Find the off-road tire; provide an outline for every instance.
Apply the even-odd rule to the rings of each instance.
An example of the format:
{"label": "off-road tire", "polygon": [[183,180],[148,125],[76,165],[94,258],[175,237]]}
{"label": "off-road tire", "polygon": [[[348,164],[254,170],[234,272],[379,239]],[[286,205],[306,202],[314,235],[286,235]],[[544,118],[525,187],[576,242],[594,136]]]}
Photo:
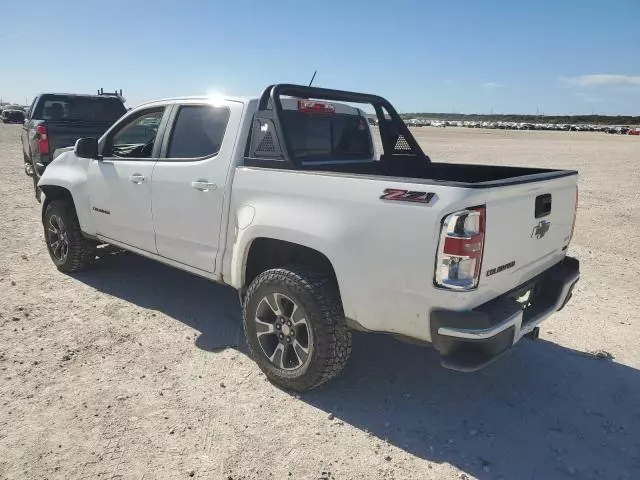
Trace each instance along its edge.
{"label": "off-road tire", "polygon": [[[245,335],[251,356],[272,383],[289,390],[304,391],[313,389],[335,377],[341,372],[347,363],[351,352],[351,333],[347,327],[337,286],[333,280],[325,275],[317,273],[302,266],[290,266],[285,268],[270,269],[257,276],[249,286],[243,304],[243,322]],[[258,341],[255,319],[259,302],[269,293],[279,293],[290,298],[303,308],[312,331],[309,362],[304,366],[292,371],[280,369],[269,360]]]}
{"label": "off-road tire", "polygon": [[[97,243],[83,236],[73,203],[67,200],[53,200],[47,205],[43,219],[45,241],[51,258],[59,271],[66,273],[73,273],[78,272],[89,267],[95,262]],[[48,229],[50,225],[51,217],[55,215],[60,218],[66,230],[66,236],[68,243],[68,253],[64,259],[59,258],[54,254],[51,243],[51,235]]]}
{"label": "off-road tire", "polygon": [[[36,200],[41,204],[41,191],[37,184],[39,183],[40,177],[36,166],[31,155],[27,156],[27,155],[23,150],[23,155],[25,163],[25,173],[32,178],[34,188],[34,192]],[[27,164],[31,170],[31,174],[30,176],[27,170]]]}
{"label": "off-road tire", "polygon": [[40,175],[37,173],[37,169],[33,165],[33,173],[32,177],[34,189],[35,197],[38,203],[41,203],[41,197],[42,199],[41,193],[42,193],[40,188],[38,187],[38,183],[40,179]]}

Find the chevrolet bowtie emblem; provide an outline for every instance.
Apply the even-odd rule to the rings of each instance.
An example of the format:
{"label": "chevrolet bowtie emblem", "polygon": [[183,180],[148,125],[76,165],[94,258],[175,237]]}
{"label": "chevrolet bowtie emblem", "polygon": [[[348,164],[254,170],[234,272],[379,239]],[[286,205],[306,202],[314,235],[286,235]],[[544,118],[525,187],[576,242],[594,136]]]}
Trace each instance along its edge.
{"label": "chevrolet bowtie emblem", "polygon": [[549,221],[543,220],[533,227],[533,230],[531,234],[531,238],[535,237],[536,239],[540,239],[544,237],[547,232],[549,231],[551,224]]}

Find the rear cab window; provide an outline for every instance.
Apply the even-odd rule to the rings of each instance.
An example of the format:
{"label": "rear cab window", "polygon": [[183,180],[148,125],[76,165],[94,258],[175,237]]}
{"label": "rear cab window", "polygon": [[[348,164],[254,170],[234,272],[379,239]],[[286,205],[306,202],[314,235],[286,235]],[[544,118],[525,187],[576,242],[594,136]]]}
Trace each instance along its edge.
{"label": "rear cab window", "polygon": [[[336,162],[343,161],[370,161],[375,160],[375,151],[371,131],[367,117],[357,108],[344,104],[329,102],[307,102],[294,99],[283,99],[282,123],[284,129],[287,133],[292,154],[299,160],[305,163],[322,163],[328,161]],[[314,103],[323,107],[314,108]]]}
{"label": "rear cab window", "polygon": [[47,94],[41,96],[38,103],[33,111],[32,117],[39,120],[79,122],[86,122],[112,124],[126,112],[126,108],[119,97],[111,96],[96,96],[62,95]]}

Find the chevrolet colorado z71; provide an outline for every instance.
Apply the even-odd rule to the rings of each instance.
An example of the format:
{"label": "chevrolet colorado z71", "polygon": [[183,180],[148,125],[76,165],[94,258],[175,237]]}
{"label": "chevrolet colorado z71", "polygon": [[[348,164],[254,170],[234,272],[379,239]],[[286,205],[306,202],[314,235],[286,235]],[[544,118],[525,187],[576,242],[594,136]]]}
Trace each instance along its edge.
{"label": "chevrolet colorado z71", "polygon": [[[391,104],[380,96],[282,84],[269,86],[259,99],[223,98],[188,98],[156,101],[132,109],[99,139],[85,138],[53,161],[38,184],[44,193],[42,216],[47,247],[54,263],[62,272],[75,272],[92,264],[98,244],[111,244],[238,289],[242,303],[244,329],[251,354],[270,380],[289,389],[304,390],[316,387],[341,372],[350,354],[352,329],[383,332],[432,344],[439,351],[444,367],[474,371],[490,362],[528,334],[536,335],[538,324],[566,304],[579,277],[579,261],[566,255],[573,232],[577,199],[577,171],[435,163],[426,156]],[[370,103],[377,117],[383,151],[378,156],[367,117],[351,103]]]}

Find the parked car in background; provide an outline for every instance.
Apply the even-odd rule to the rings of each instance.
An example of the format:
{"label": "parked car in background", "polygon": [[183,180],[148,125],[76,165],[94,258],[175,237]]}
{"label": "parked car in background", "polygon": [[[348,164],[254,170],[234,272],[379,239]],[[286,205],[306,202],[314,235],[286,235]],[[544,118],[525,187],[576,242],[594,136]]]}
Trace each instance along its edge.
{"label": "parked car in background", "polygon": [[23,107],[19,105],[9,104],[5,104],[1,106],[0,107],[0,112],[4,111],[5,110],[22,110]]}
{"label": "parked car in background", "polygon": [[[351,329],[384,332],[435,346],[445,367],[468,371],[480,369],[525,337],[536,338],[539,324],[566,304],[579,277],[579,261],[566,255],[572,237],[577,203],[577,171],[431,162],[392,105],[380,96],[293,85],[274,85],[257,98],[184,98],[158,101],[139,106],[120,119],[101,139],[85,138],[55,159],[41,179],[44,237],[53,263],[63,272],[78,272],[94,263],[98,243],[111,244],[237,289],[242,300],[245,333],[250,352],[269,380],[288,389],[309,390],[336,376],[344,368],[351,350]],[[345,103],[369,104],[377,112],[383,155],[378,155],[373,133],[362,110]]]}
{"label": "parked car in background", "polygon": [[73,146],[79,138],[88,137],[98,138],[119,118],[126,112],[122,95],[100,93],[93,95],[47,93],[36,96],[30,108],[21,135],[25,172],[33,178],[36,199],[40,199],[37,183],[46,167],[52,160],[56,149]]}
{"label": "parked car in background", "polygon": [[627,134],[627,133],[630,129],[630,127],[628,126],[610,126],[606,131],[606,133],[613,134]]}
{"label": "parked car in background", "polygon": [[1,112],[0,117],[3,123],[23,123],[25,118],[23,110],[19,109],[14,109],[4,108]]}

